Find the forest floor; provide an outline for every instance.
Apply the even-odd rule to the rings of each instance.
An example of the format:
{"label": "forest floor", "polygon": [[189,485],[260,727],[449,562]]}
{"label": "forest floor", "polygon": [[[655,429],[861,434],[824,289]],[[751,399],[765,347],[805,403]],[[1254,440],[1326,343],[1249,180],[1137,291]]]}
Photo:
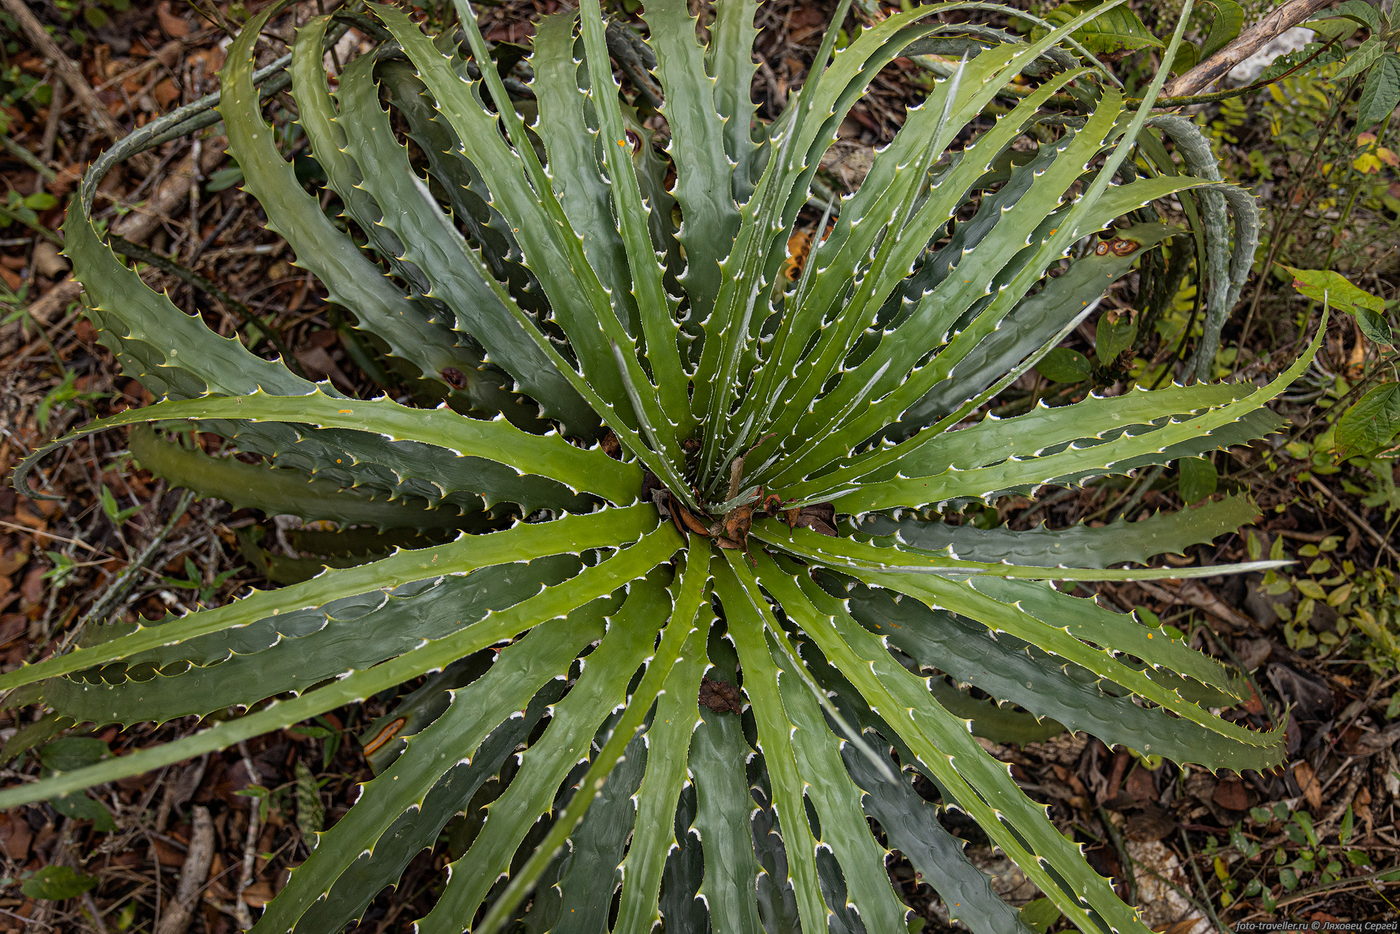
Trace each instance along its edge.
{"label": "forest floor", "polygon": [[[1260,727],[1287,719],[1287,765],[1275,773],[1235,776],[1148,762],[1079,734],[997,749],[1063,828],[1079,836],[1099,871],[1117,877],[1159,930],[1184,934],[1273,920],[1306,925],[1400,918],[1400,726],[1400,682],[1394,648],[1400,633],[1393,529],[1400,516],[1392,463],[1336,466],[1313,443],[1329,424],[1318,406],[1345,368],[1371,365],[1348,322],[1334,322],[1313,387],[1284,399],[1288,435],[1221,459],[1222,486],[1249,490],[1264,514],[1253,530],[1196,550],[1191,561],[1245,560],[1251,534],[1265,555],[1275,546],[1301,561],[1288,574],[1117,586],[1101,591],[1115,605],[1149,610],[1249,672],[1257,694],[1235,716]],[[120,133],[214,90],[227,27],[177,3],[54,2],[26,4],[51,28],[70,70],[19,35],[12,15],[0,14],[0,132],[6,197],[0,221],[0,477],[45,441],[100,415],[149,402],[149,394],[120,371],[83,315],[61,251],[63,209],[85,166]],[[306,834],[341,816],[369,773],[356,735],[381,712],[371,704],[318,718],[315,723],[99,789],[94,803],[32,806],[0,814],[0,931],[233,931],[245,928],[307,851]],[[35,485],[55,498],[33,499],[0,485],[0,668],[37,659],[104,620],[151,618],[217,601],[261,580],[238,542],[256,516],[180,495],[132,464],[119,432],[64,447],[35,472]],[[317,284],[263,226],[257,204],[234,188],[216,135],[175,141],[108,176],[97,209],[126,241],[174,261],[147,279],[231,331],[253,314],[266,348],[281,341],[306,375],[358,386]],[[764,5],[759,94],[771,115],[800,82],[825,23],[827,5],[777,0]],[[188,723],[98,733],[16,754],[47,729],[24,713],[0,710],[0,780],[9,785],[89,752],[94,739],[116,754],[180,734]],[[1264,275],[1251,298],[1250,325],[1232,324],[1225,340],[1244,340],[1227,362],[1234,374],[1272,372],[1296,347],[1301,302],[1285,286]],[[917,67],[905,61],[848,120],[828,168],[837,179],[860,175],[872,147],[889,138],[921,87]],[[1267,219],[1290,217],[1292,265],[1307,265],[1308,245],[1335,235],[1327,216],[1309,216],[1307,189],[1267,180],[1259,185]],[[375,901],[362,930],[400,932],[422,907],[440,868],[426,854],[413,864],[398,892]],[[1130,493],[1122,485],[1076,491],[1016,521],[1065,523],[1117,513]],[[1380,213],[1380,240],[1353,268],[1368,287],[1391,299],[1400,294],[1395,217]],[[521,43],[531,32],[529,18],[554,4],[515,0],[487,8],[488,39]],[[976,858],[1013,901],[1034,898],[1023,877],[982,846]],[[1231,126],[1238,163],[1271,138],[1262,114]],[[931,931],[945,929],[946,918],[918,879],[899,878]],[[1135,511],[1178,505],[1173,486],[1131,487]],[[45,871],[65,898],[30,897],[20,884]],[[1368,611],[1390,642],[1357,624]],[[1287,164],[1294,154],[1279,150],[1264,157]]]}

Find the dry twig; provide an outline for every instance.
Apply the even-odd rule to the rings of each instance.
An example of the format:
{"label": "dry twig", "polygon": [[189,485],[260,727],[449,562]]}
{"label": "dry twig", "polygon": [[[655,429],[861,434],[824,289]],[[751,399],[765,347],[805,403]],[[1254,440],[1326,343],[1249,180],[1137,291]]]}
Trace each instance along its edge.
{"label": "dry twig", "polygon": [[13,17],[22,31],[45,58],[52,62],[55,69],[64,83],[72,92],[88,113],[114,143],[125,134],[105,105],[84,76],[79,65],[66,55],[49,34],[24,0],[0,0],[6,12]]}
{"label": "dry twig", "polygon": [[1258,22],[1248,27],[1234,40],[1205,60],[1168,83],[1163,92],[1163,97],[1188,97],[1198,94],[1225,76],[1235,67],[1288,29],[1308,19],[1320,10],[1333,5],[1334,0],[1288,0]]}
{"label": "dry twig", "polygon": [[193,820],[193,829],[178,883],[177,892],[155,929],[155,934],[183,934],[189,929],[194,907],[206,884],[213,856],[214,844],[214,831],[211,817],[207,807],[196,806],[192,808]]}

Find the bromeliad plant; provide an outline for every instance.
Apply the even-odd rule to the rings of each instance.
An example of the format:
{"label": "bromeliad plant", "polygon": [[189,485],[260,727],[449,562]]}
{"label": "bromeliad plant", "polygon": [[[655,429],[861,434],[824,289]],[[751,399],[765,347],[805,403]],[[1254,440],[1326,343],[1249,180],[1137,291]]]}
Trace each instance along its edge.
{"label": "bromeliad plant", "polygon": [[[216,457],[140,429],[131,443],[148,468],[208,495],[347,528],[340,568],[158,624],[111,625],[82,647],[0,676],[0,685],[74,720],[127,725],[246,708],[181,740],[0,792],[3,806],[36,801],[208,752],[413,682],[416,688],[362,738],[376,775],[268,907],[255,931],[339,931],[459,814],[465,842],[419,931],[868,931],[905,930],[906,909],[885,868],[897,849],[974,931],[1022,929],[939,820],[945,808],[964,811],[1082,931],[1145,931],[1139,919],[970,732],[963,683],[1111,744],[1214,768],[1265,769],[1280,761],[1280,731],[1256,732],[1208,712],[1242,697],[1238,677],[1162,630],[1049,583],[1214,575],[1234,568],[1120,568],[1233,531],[1253,510],[1242,496],[1132,524],[1015,531],[945,524],[940,507],[1129,471],[1256,438],[1278,425],[1264,406],[1308,360],[1268,384],[1173,385],[997,419],[976,414],[1079,324],[1106,289],[1174,231],[1151,219],[1155,200],[1196,190],[1220,196],[1205,232],[1215,244],[1237,192],[1208,178],[1147,172],[1138,149],[1152,118],[1160,78],[1133,105],[1069,36],[1113,2],[1027,42],[933,19],[985,3],[946,3],[888,16],[834,51],[833,29],[806,84],[771,126],[756,120],[750,93],[755,2],[717,2],[703,43],[684,0],[650,0],[647,39],[620,37],[639,91],[619,89],[598,0],[541,20],[523,80],[503,76],[463,1],[464,39],[426,36],[400,9],[372,4],[352,23],[383,41],[328,80],[322,60],[334,19],[315,17],[299,30],[288,67],[300,125],[348,221],[339,224],[298,181],[262,113],[254,50],[271,10],[254,18],[229,50],[219,110],[245,183],[304,266],[435,408],[348,397],[250,352],[150,290],[101,243],[90,214],[97,179],[89,178],[64,234],[107,346],[163,401],[81,429],[193,420],[246,457]],[[820,237],[797,277],[784,276],[785,248],[810,199],[816,164],[873,75],[916,43],[953,35],[967,51],[877,158],[858,193],[818,204]]]}

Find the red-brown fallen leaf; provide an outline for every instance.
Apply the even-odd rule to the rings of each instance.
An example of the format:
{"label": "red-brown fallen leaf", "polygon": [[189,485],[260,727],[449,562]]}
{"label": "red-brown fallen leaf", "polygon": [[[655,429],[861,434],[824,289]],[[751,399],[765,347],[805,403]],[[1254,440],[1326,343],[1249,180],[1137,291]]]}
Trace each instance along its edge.
{"label": "red-brown fallen leaf", "polygon": [[1252,683],[1249,687],[1250,695],[1244,702],[1242,706],[1249,714],[1258,716],[1264,713],[1264,707],[1262,701]]}
{"label": "red-brown fallen leaf", "polygon": [[46,523],[34,512],[28,508],[28,503],[15,508],[9,518],[17,523],[39,531],[46,531]]}
{"label": "red-brown fallen leaf", "polygon": [[180,98],[180,92],[171,78],[166,78],[156,84],[151,93],[161,110],[167,110]]}
{"label": "red-brown fallen leaf", "polygon": [[[32,505],[44,517],[51,520],[59,517],[66,510],[66,502],[56,499],[43,499],[33,501]],[[80,378],[76,383],[79,389],[86,390],[87,388]]]}
{"label": "red-brown fallen leaf", "polygon": [[1343,748],[1351,755],[1362,757],[1375,755],[1389,749],[1400,741],[1400,724],[1394,724],[1379,732],[1362,732],[1358,730],[1356,735],[1349,744],[1344,741]]}
{"label": "red-brown fallen leaf", "polygon": [[1160,934],[1191,934],[1202,923],[1199,917],[1193,916],[1152,929]]}
{"label": "red-brown fallen leaf", "polygon": [[1159,797],[1153,773],[1142,767],[1137,767],[1130,772],[1124,786],[1124,792],[1134,800],[1145,802],[1156,802]]}
{"label": "red-brown fallen leaf", "polygon": [[28,562],[28,553],[17,548],[11,548],[0,552],[0,575],[10,576]]}
{"label": "red-brown fallen leaf", "polygon": [[163,0],[157,6],[156,12],[161,29],[171,38],[182,38],[190,34],[190,25],[185,19],[176,15],[172,12],[170,0]]}
{"label": "red-brown fallen leaf", "polygon": [[39,606],[43,600],[46,589],[46,583],[44,579],[45,569],[41,567],[30,570],[24,577],[20,587],[21,607],[27,612],[30,608]]}
{"label": "red-brown fallen leaf", "polygon": [[1365,829],[1365,835],[1369,835],[1372,829],[1373,817],[1369,807],[1372,797],[1371,793],[1367,785],[1363,783],[1358,790],[1352,804],[1356,818],[1361,821]]}
{"label": "red-brown fallen leaf", "polygon": [[1322,807],[1321,786],[1311,766],[1305,761],[1300,761],[1292,767],[1293,775],[1308,805],[1315,811]]}
{"label": "red-brown fallen leaf", "polygon": [[27,860],[33,838],[33,832],[21,811],[0,812],[0,849],[10,861],[20,865]]}
{"label": "red-brown fallen leaf", "polygon": [[186,62],[191,65],[197,64],[201,67],[205,77],[210,78],[218,74],[225,60],[225,51],[213,46],[212,48],[195,50],[188,55]]}
{"label": "red-brown fallen leaf", "polygon": [[162,867],[180,867],[184,865],[186,854],[184,848],[176,846],[162,838],[153,835],[149,837],[156,859]]}
{"label": "red-brown fallen leaf", "polygon": [[1212,800],[1221,807],[1231,810],[1242,811],[1248,808],[1248,795],[1242,783],[1234,779],[1228,779],[1218,783],[1212,795]]}
{"label": "red-brown fallen leaf", "polygon": [[[23,637],[26,633],[28,628],[28,619],[20,614],[7,614],[0,617],[0,646],[4,646]],[[0,589],[0,606],[6,600],[3,589]]]}
{"label": "red-brown fallen leaf", "polygon": [[236,876],[232,880],[226,870],[226,864],[222,854],[216,851],[213,856],[209,873],[210,881],[206,893],[222,900],[231,899],[233,894],[228,884],[231,881],[236,881]]}
{"label": "red-brown fallen leaf", "polygon": [[265,881],[257,881],[241,892],[241,900],[252,907],[261,908],[271,901],[275,894],[271,884]]}

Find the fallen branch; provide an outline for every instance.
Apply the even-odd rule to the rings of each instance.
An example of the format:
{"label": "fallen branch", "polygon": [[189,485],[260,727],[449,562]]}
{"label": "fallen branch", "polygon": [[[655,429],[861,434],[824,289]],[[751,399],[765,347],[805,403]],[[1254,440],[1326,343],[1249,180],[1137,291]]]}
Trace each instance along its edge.
{"label": "fallen branch", "polygon": [[1199,93],[1222,78],[1242,62],[1285,31],[1312,17],[1317,12],[1332,5],[1335,0],[1288,0],[1265,17],[1245,30],[1230,43],[1205,60],[1168,83],[1163,92],[1163,98],[1188,97]]}
{"label": "fallen branch", "polygon": [[193,818],[193,829],[178,883],[177,892],[155,929],[155,934],[184,934],[189,930],[194,908],[207,882],[214,850],[214,830],[209,810],[205,807],[196,805],[192,810]]}
{"label": "fallen branch", "polygon": [[14,18],[20,28],[41,55],[52,63],[60,78],[88,112],[90,116],[114,142],[121,139],[124,133],[103,102],[86,79],[77,63],[67,56],[52,38],[24,0],[0,0],[6,12]]}

